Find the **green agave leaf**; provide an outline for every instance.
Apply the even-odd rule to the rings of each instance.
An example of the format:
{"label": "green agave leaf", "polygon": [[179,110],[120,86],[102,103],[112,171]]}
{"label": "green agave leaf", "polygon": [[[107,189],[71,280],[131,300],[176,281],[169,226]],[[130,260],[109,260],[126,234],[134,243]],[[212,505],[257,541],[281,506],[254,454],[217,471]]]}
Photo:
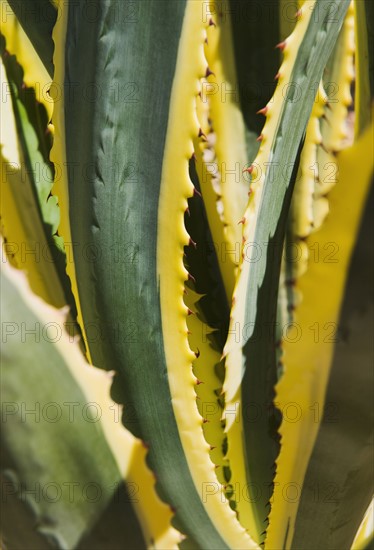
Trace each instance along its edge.
{"label": "green agave leaf", "polygon": [[[316,96],[310,92],[313,82],[319,81],[340,30],[349,2],[340,2],[333,21],[328,12],[320,10],[321,17],[311,17],[312,11],[321,8],[321,2],[305,2],[299,21],[284,50],[284,62],[279,71],[279,84],[273,101],[268,103],[261,147],[252,167],[252,192],[245,215],[243,260],[234,298],[229,338],[225,348],[227,373],[225,381],[228,450],[233,486],[236,482],[243,496],[238,505],[239,518],[258,543],[263,539],[269,507],[277,449],[277,439],[274,435],[279,419],[273,404],[274,388],[277,374],[276,363],[275,336],[276,307],[281,257],[285,228],[285,221],[291,197],[296,158]],[[254,422],[250,412],[254,406],[259,411]]]}
{"label": "green agave leaf", "polygon": [[[103,417],[109,416],[112,420],[114,403],[109,400],[97,402],[102,387],[109,391],[110,382],[103,373],[85,363],[78,346],[65,332],[66,314],[49,307],[29,291],[23,273],[2,264],[1,278],[2,300],[2,478],[3,500],[2,527],[6,548],[60,548],[68,550],[79,547],[81,539],[90,540],[90,531],[97,530],[104,520],[109,528],[107,508],[118,517],[115,503],[120,497],[121,505],[120,526],[126,533],[126,548],[145,548],[146,544],[133,508],[131,496],[133,484],[126,488],[119,465],[111,451],[110,440],[104,426]],[[121,441],[122,426],[113,423],[113,433]],[[118,544],[118,527],[107,544]],[[14,523],[17,519],[23,523],[19,533]],[[122,445],[123,457],[126,452],[126,445]]]}
{"label": "green agave leaf", "polygon": [[[277,86],[277,82],[274,78],[279,66],[283,42],[292,31],[297,21],[296,12],[296,3],[291,3],[287,0],[279,0],[277,8],[275,3],[267,0],[259,5],[254,2],[237,1],[232,0],[230,6],[232,11],[231,16],[235,45],[235,59],[239,77],[239,87],[241,103],[246,123],[247,156],[250,164],[255,158],[261,142],[257,140],[263,126],[262,113],[263,108],[271,98]],[[288,321],[291,298],[286,281],[289,277],[285,273],[287,263],[283,262],[282,273],[282,279],[280,283],[279,300],[276,325],[277,329],[277,359],[279,375],[282,371],[282,349],[280,344],[282,337],[282,329]]]}
{"label": "green agave leaf", "polygon": [[[57,19],[58,13],[57,8],[51,0],[7,0],[10,6],[28,36],[51,78],[53,78],[54,69],[53,66],[53,48],[52,31]],[[7,16],[6,9],[2,16]]]}
{"label": "green agave leaf", "polygon": [[[109,398],[112,376],[91,366],[84,359],[76,340],[64,330],[69,323],[65,310],[55,310],[29,291],[25,275],[3,263],[2,268],[2,341],[4,345],[2,381],[2,470],[5,507],[1,518],[6,542],[13,548],[42,548],[49,546],[72,549],[104,548],[176,548],[183,536],[170,525],[172,514],[169,506],[161,502],[155,491],[155,477],[146,464],[146,450],[142,442],[125,429],[120,421],[121,408]],[[22,522],[23,529],[20,533],[14,528],[17,521]]]}
{"label": "green agave leaf", "polygon": [[[275,334],[277,367],[278,379],[282,376],[284,371],[283,362],[283,346],[284,330],[292,320],[292,313],[294,301],[293,282],[293,276],[292,272],[293,268],[292,256],[290,254],[291,247],[287,246],[292,240],[289,236],[289,232],[286,230],[286,236],[283,248],[279,284]],[[296,3],[292,4],[287,0],[280,0],[278,16],[279,22],[279,51],[285,46],[285,41],[294,29],[297,22],[297,14],[295,13]],[[292,203],[296,201],[294,192],[290,209],[292,210]],[[298,177],[295,183],[297,188]]]}
{"label": "green agave leaf", "polygon": [[[127,3],[110,1],[103,3],[94,2],[98,15],[92,22],[85,15],[84,4],[64,11],[64,17],[58,21],[55,36],[55,62],[57,83],[64,90],[76,82],[77,94],[64,95],[63,102],[56,101],[54,116],[56,136],[52,159],[61,166],[66,162],[77,168],[66,174],[67,187],[56,192],[65,210],[60,231],[67,241],[68,232],[76,244],[71,276],[76,275],[76,297],[89,354],[96,365],[117,371],[112,394],[124,403],[124,421],[149,447],[149,464],[156,473],[161,495],[175,509],[177,525],[202,548],[256,547],[236,520],[228,502],[222,502],[221,487],[216,477],[202,429],[203,420],[198,412],[192,363],[196,358],[188,344],[187,322],[188,310],[183,302],[184,284],[188,274],[183,265],[183,250],[189,240],[184,224],[184,214],[194,190],[188,168],[193,149],[193,137],[198,134],[196,107],[201,79],[205,76],[204,43],[207,23],[202,22],[203,2],[178,2],[150,1],[137,3],[135,11],[129,11]],[[84,257],[81,251],[90,249],[93,255]],[[91,54],[87,58],[80,55],[83,49]]]}

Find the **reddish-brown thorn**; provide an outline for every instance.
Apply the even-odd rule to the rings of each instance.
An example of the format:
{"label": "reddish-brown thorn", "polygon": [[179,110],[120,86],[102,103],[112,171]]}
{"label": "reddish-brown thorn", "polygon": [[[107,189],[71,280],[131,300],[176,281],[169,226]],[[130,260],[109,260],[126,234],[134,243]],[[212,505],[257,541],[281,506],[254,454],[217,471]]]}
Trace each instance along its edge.
{"label": "reddish-brown thorn", "polygon": [[212,18],[210,18],[209,22],[209,26],[216,26],[216,25]]}
{"label": "reddish-brown thorn", "polygon": [[252,173],[254,169],[254,166],[252,165],[247,168],[243,169],[243,172],[248,172],[249,174],[253,174]]}
{"label": "reddish-brown thorn", "polygon": [[187,309],[187,314],[188,316],[196,314],[193,312],[193,311],[188,308]]}
{"label": "reddish-brown thorn", "polygon": [[172,513],[175,514],[176,512],[176,508],[173,506],[171,505],[169,506]]}
{"label": "reddish-brown thorn", "polygon": [[141,441],[141,442],[144,448],[149,449],[150,446],[149,445],[146,441],[142,440]]}
{"label": "reddish-brown thorn", "polygon": [[209,423],[209,420],[205,419],[203,419],[203,424],[208,423]]}
{"label": "reddish-brown thorn", "polygon": [[248,196],[249,198],[252,194],[253,192],[250,188],[248,192]]}
{"label": "reddish-brown thorn", "polygon": [[261,142],[263,139],[263,134],[260,134],[256,139],[257,142]]}
{"label": "reddish-brown thorn", "polygon": [[293,277],[292,279],[287,279],[285,282],[286,286],[294,286],[296,285],[296,281]]}
{"label": "reddish-brown thorn", "polygon": [[280,72],[277,72],[277,73],[274,78],[274,80],[278,80],[280,77]]}
{"label": "reddish-brown thorn", "polygon": [[275,49],[280,49],[282,51],[285,49],[286,45],[286,41],[283,41],[279,43],[275,46]]}
{"label": "reddish-brown thorn", "polygon": [[186,212],[189,217],[190,217],[190,211],[188,206],[185,210],[185,214]]}
{"label": "reddish-brown thorn", "polygon": [[295,18],[299,19],[301,17],[302,13],[302,9],[300,8],[295,14]]}
{"label": "reddish-brown thorn", "polygon": [[243,226],[246,220],[246,219],[244,216],[240,221],[239,219],[238,225],[241,224],[243,224]]}
{"label": "reddish-brown thorn", "polygon": [[208,46],[208,38],[206,37],[204,41],[206,45],[207,44]]}
{"label": "reddish-brown thorn", "polygon": [[278,348],[281,346],[281,340],[279,340],[275,342],[275,347]]}
{"label": "reddish-brown thorn", "polygon": [[210,446],[210,451],[213,451],[216,447],[217,446]]}
{"label": "reddish-brown thorn", "polygon": [[197,243],[192,240],[190,236],[189,243],[189,245],[192,245],[196,250],[197,246]]}
{"label": "reddish-brown thorn", "polygon": [[193,283],[196,283],[196,280],[192,274],[188,273],[188,279],[193,281]]}
{"label": "reddish-brown thorn", "polygon": [[295,310],[295,305],[293,304],[289,304],[287,308],[288,311],[290,312]]}
{"label": "reddish-brown thorn", "polygon": [[197,348],[197,352],[195,352],[196,359],[197,358],[199,358],[200,354],[200,352],[199,348]]}
{"label": "reddish-brown thorn", "polygon": [[207,67],[205,75],[205,78],[207,78],[211,75],[215,75],[214,76],[216,75],[211,71],[209,67]]}
{"label": "reddish-brown thorn", "polygon": [[196,156],[195,152],[193,152],[190,158],[192,160],[196,161]]}
{"label": "reddish-brown thorn", "polygon": [[196,379],[196,385],[201,385],[199,384],[205,383],[203,382],[198,379]]}
{"label": "reddish-brown thorn", "polygon": [[206,138],[206,136],[200,127],[199,130],[198,136],[199,138],[202,137]]}
{"label": "reddish-brown thorn", "polygon": [[194,195],[198,195],[201,199],[202,198],[202,194],[198,191],[196,187],[194,187]]}
{"label": "reddish-brown thorn", "polygon": [[261,109],[258,112],[257,110],[257,114],[261,114],[265,116],[266,116],[266,115],[268,111],[268,106],[265,106],[265,107]]}

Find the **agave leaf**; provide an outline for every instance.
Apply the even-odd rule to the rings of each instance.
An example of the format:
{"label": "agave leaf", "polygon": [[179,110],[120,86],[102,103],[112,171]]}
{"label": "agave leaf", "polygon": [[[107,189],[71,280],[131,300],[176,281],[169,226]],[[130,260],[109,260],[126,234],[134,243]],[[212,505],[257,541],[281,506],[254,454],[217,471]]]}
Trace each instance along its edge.
{"label": "agave leaf", "polygon": [[[13,12],[33,46],[50,77],[53,78],[54,69],[53,66],[53,48],[52,31],[57,19],[58,13],[56,5],[49,0],[8,0],[6,4],[2,5],[3,13],[7,24],[9,17],[12,21]],[[11,10],[7,9],[9,4]],[[25,63],[26,67],[30,63]]]}
{"label": "agave leaf", "polygon": [[336,182],[336,165],[334,155],[352,142],[353,138],[352,123],[352,114],[349,113],[349,109],[352,104],[351,88],[354,76],[354,54],[355,50],[354,13],[353,3],[351,3],[340,35],[325,72],[324,84],[328,97],[328,103],[325,109],[324,118],[321,123],[322,146],[318,147],[316,162],[313,166],[316,181],[314,203],[314,230],[319,228],[328,212],[328,200],[326,196]]}
{"label": "agave leaf", "polygon": [[[164,498],[176,511],[176,517],[183,531],[204,548],[255,547],[237,521],[227,502],[221,502],[221,493],[202,428],[203,421],[197,410],[192,362],[196,355],[189,349],[186,320],[188,312],[183,300],[186,271],[183,265],[183,249],[190,241],[184,225],[184,213],[194,188],[189,177],[189,161],[193,151],[193,137],[198,134],[196,102],[206,67],[204,52],[205,26],[201,19],[202,2],[175,3],[149,1],[136,4],[136,13],[129,13],[126,3],[113,2],[97,3],[99,17],[93,22],[88,21],[82,6],[64,11],[56,26],[55,43],[56,80],[62,90],[71,82],[77,82],[82,92],[56,103],[54,115],[56,135],[53,159],[62,166],[65,161],[79,169],[65,174],[66,187],[58,186],[59,203],[66,209],[60,228],[63,236],[78,243],[74,253],[74,267],[78,283],[73,282],[73,289],[80,302],[80,321],[86,330],[86,339],[91,357],[98,366],[119,371],[112,388],[117,398],[125,402],[125,421],[132,406],[137,418],[130,428],[149,445],[149,464],[157,472],[159,488]],[[82,247],[90,246],[100,256],[91,262],[82,256]],[[96,83],[94,101],[87,101],[87,88]],[[79,55],[82,48],[92,53],[87,59]],[[214,492],[205,502],[207,483]]]}
{"label": "agave leaf", "polygon": [[[349,3],[341,1],[335,20],[331,21],[327,12],[324,17],[312,18],[313,10],[321,6],[318,2],[305,2],[294,32],[287,40],[284,52],[284,61],[279,72],[280,85],[275,92],[274,101],[268,104],[267,117],[260,149],[252,168],[252,192],[245,215],[243,259],[234,297],[229,337],[225,348],[227,373],[225,382],[228,452],[233,484],[237,483],[241,491],[248,490],[247,497],[238,502],[239,519],[258,542],[263,540],[273,475],[273,465],[277,450],[277,443],[273,434],[277,421],[277,414],[272,407],[273,387],[276,377],[275,330],[276,300],[285,227],[284,221],[288,211],[292,190],[295,162],[312,108],[315,95],[310,92],[312,83],[320,81],[323,70],[336,40]],[[248,412],[253,404],[260,411],[255,422]]]}
{"label": "agave leaf", "polygon": [[248,184],[248,175],[242,172],[247,165],[247,154],[245,144],[245,128],[239,100],[239,90],[235,70],[231,21],[229,14],[220,14],[220,8],[218,3],[213,2],[204,6],[204,15],[209,21],[205,53],[209,68],[209,73],[202,86],[199,122],[205,135],[195,139],[195,149],[198,153],[197,167],[201,189],[205,202],[213,239],[225,286],[228,302],[231,302],[237,268],[240,259],[241,231],[240,222],[247,202]]}
{"label": "agave leaf", "polygon": [[[370,404],[370,383],[373,379],[370,357],[371,347],[369,340],[374,327],[371,321],[373,310],[367,299],[370,290],[373,271],[367,260],[371,251],[367,236],[372,234],[372,224],[369,216],[374,202],[371,197],[367,203],[362,229],[358,236],[357,244],[347,282],[346,295],[337,324],[319,325],[319,335],[315,331],[314,340],[321,339],[320,347],[331,339],[336,341],[333,360],[326,390],[324,410],[320,402],[313,405],[316,422],[319,414],[323,416],[306,472],[295,525],[295,533],[292,546],[299,549],[323,546],[327,548],[349,548],[366,508],[373,494],[374,486],[371,473],[373,454],[371,445],[373,414]],[[311,523],[311,518],[321,527],[316,531]],[[338,246],[342,245],[338,234],[335,241]],[[363,264],[367,272],[363,278],[362,271]],[[352,364],[356,364],[356,368],[352,370]],[[311,327],[316,331],[317,324]],[[336,259],[340,262],[340,253]]]}
{"label": "agave leaf", "polygon": [[[293,547],[299,549],[313,548],[320,546],[327,548],[349,548],[366,508],[372,497],[374,488],[371,470],[373,460],[372,439],[373,414],[370,404],[370,390],[373,379],[370,357],[371,347],[369,340],[374,327],[371,321],[373,308],[369,306],[367,298],[373,273],[367,274],[368,279],[362,277],[362,265],[367,266],[368,253],[367,238],[373,228],[367,225],[368,211],[362,232],[360,233],[347,284],[347,291],[338,326],[328,325],[328,332],[321,326],[320,338],[325,341],[329,339],[328,333],[333,329],[332,338],[337,341],[326,393],[324,410],[320,411],[320,403],[313,404],[316,422],[319,414],[324,414],[306,472],[296,520]],[[372,207],[374,201],[370,200],[367,206]],[[313,529],[316,523],[321,527],[317,530]],[[352,363],[357,367],[352,370]]]}
{"label": "agave leaf", "polygon": [[[2,232],[7,241],[5,249],[6,253],[13,257],[15,266],[27,270],[32,290],[55,306],[60,307],[66,304],[66,296],[53,259],[62,252],[53,251],[54,243],[60,244],[57,238],[53,241],[52,236],[56,231],[59,215],[58,208],[53,197],[48,198],[48,189],[52,187],[53,179],[51,168],[38,150],[39,144],[35,130],[29,120],[27,111],[20,94],[20,90],[10,73],[9,80],[1,60],[1,80],[3,84],[1,107],[2,132],[1,151],[1,214]],[[38,184],[41,192],[38,198]],[[63,270],[64,259],[61,260]]]}
{"label": "agave leaf", "polygon": [[[198,356],[193,363],[193,371],[199,383],[196,387],[197,405],[204,422],[203,427],[204,436],[210,446],[210,457],[216,467],[216,476],[222,484],[226,482],[227,461],[224,457],[224,443],[225,437],[221,420],[223,403],[221,397],[221,393],[223,381],[223,369],[221,358],[229,322],[229,310],[216,254],[216,249],[213,244],[203,200],[197,200],[193,198],[188,201],[188,214],[185,214],[185,226],[192,240],[197,243],[197,247],[191,246],[185,247],[185,265],[192,277],[186,285],[185,304],[191,312],[187,319],[187,325],[189,332],[189,344],[192,349],[199,351]],[[190,161],[190,176],[195,185],[199,188],[199,182],[194,167],[193,161]]]}
{"label": "agave leaf", "polygon": [[[313,167],[319,169],[319,177],[316,182],[316,187],[314,225],[314,231],[320,227],[328,212],[329,195],[325,196],[339,179],[340,166],[336,159],[334,152],[341,150],[347,144],[347,126],[350,133],[347,117],[347,108],[350,102],[350,88],[352,81],[353,28],[352,15],[353,9],[351,4],[348,10],[346,18],[338,40],[325,71],[324,81],[332,100],[326,112],[327,119],[323,120],[321,130],[322,134],[323,146],[317,149],[317,157],[318,163]],[[322,246],[330,246],[326,253],[332,250],[334,239],[327,239],[330,245],[314,239],[314,232],[308,241],[299,241],[297,249],[299,260],[290,262],[288,279],[292,282],[291,292],[293,308],[298,308],[303,299],[303,294],[298,283],[298,276],[306,271],[309,254],[313,263]],[[292,477],[283,478],[282,472],[278,470],[274,499],[282,499],[282,491]],[[275,528],[269,531],[270,543],[278,542],[276,527],[286,522],[285,515],[279,520],[276,513]],[[330,183],[324,183],[323,170],[327,163],[334,168],[334,181]],[[287,350],[295,351],[295,346],[300,345],[305,342],[289,345],[296,332],[288,334],[287,330],[287,341],[285,345]],[[355,97],[355,106],[356,114],[362,109],[361,100],[356,92]],[[292,479],[301,489],[303,476],[298,472]],[[357,70],[356,75],[356,81],[360,81],[361,77],[359,71],[361,64],[358,60],[359,53],[356,57]],[[301,462],[306,464],[310,455],[308,454],[300,458]],[[297,327],[304,331],[311,328],[303,328],[294,318]],[[288,434],[287,428],[293,430],[286,424],[281,428]],[[294,521],[294,516],[291,512],[290,517],[291,528]],[[304,445],[293,439],[295,446]],[[318,402],[317,406],[323,409],[323,403]],[[317,326],[311,319],[310,326]],[[281,450],[280,461],[285,450]],[[287,322],[292,327],[292,319]],[[303,437],[301,430],[298,434]],[[324,323],[332,321],[326,319]],[[287,367],[287,354],[285,360]],[[289,535],[291,541],[292,531]],[[290,241],[295,240],[293,236]]]}
{"label": "agave leaf", "polygon": [[[276,344],[276,353],[277,369],[278,379],[283,375],[283,337],[284,329],[292,320],[292,310],[295,299],[292,282],[293,280],[293,265],[290,245],[289,232],[287,231],[286,238],[283,247],[279,284],[277,309],[275,338]],[[284,47],[286,38],[292,33],[297,22],[297,15],[295,11],[296,5],[291,4],[288,0],[279,0],[279,49]],[[300,177],[298,172],[295,184],[295,189],[291,203],[291,213],[293,203],[296,202],[295,196],[299,182]],[[302,209],[299,209],[298,213],[302,213]],[[298,2],[299,7],[303,2]],[[302,155],[305,154],[303,149]]]}
{"label": "agave leaf", "polygon": [[[321,84],[320,84],[307,127],[304,145],[300,160],[300,165],[296,179],[294,192],[290,209],[288,236],[288,241],[285,245],[286,249],[285,251],[287,278],[286,283],[292,282],[301,273],[306,269],[308,257],[304,243],[304,239],[311,234],[315,226],[315,222],[314,199],[317,194],[316,189],[316,176],[317,156],[322,140],[320,124],[321,124],[321,118],[324,114],[324,108],[327,101],[327,97]],[[290,248],[295,245],[301,250],[300,259]],[[293,284],[288,284],[287,288],[289,295],[292,292]],[[290,302],[294,308],[295,301],[291,296]],[[295,256],[299,260],[295,262]]]}
{"label": "agave leaf", "polygon": [[[315,242],[319,243],[320,249],[328,243],[339,243],[339,262],[311,262],[306,273],[299,278],[298,287],[304,298],[294,313],[294,323],[288,333],[288,337],[284,344],[286,371],[276,387],[277,396],[275,400],[281,411],[291,403],[296,404],[295,413],[300,410],[302,416],[295,422],[283,422],[280,428],[282,445],[280,454],[277,460],[277,471],[267,541],[269,547],[291,547],[299,499],[290,497],[286,502],[281,493],[292,484],[300,491],[318,430],[320,419],[316,422],[314,411],[315,404],[323,411],[324,401],[333,350],[333,341],[315,341],[315,335],[310,326],[324,327],[329,322],[336,326],[343,294],[346,276],[353,245],[357,233],[360,216],[367,194],[371,177],[372,167],[367,161],[372,145],[372,129],[369,128],[357,143],[341,152],[337,157],[339,169],[339,181],[329,194],[330,213],[325,222],[309,241],[307,246],[313,246]],[[351,174],[355,169],[357,174],[357,183],[355,187],[355,200],[351,201]],[[298,339],[297,332],[301,330],[302,338]]]}
{"label": "agave leaf", "polygon": [[287,322],[292,322],[293,317],[292,312],[302,298],[296,289],[295,282],[308,268],[309,254],[305,239],[320,227],[328,213],[328,193],[336,182],[337,167],[334,154],[347,145],[351,124],[347,119],[348,109],[352,102],[351,89],[353,77],[354,30],[353,6],[351,2],[338,39],[324,72],[324,78],[319,85],[311,116],[308,123],[305,141],[291,205],[289,224],[284,254],[285,288],[281,288],[281,292],[286,293],[289,319],[281,326],[285,327]]}
{"label": "agave leaf", "polygon": [[55,245],[63,249],[62,240],[55,236],[59,223],[60,214],[56,199],[50,195],[54,177],[52,164],[49,160],[49,155],[52,142],[51,127],[48,123],[48,116],[42,104],[37,101],[35,89],[26,87],[22,77],[24,73],[14,56],[4,52],[3,44],[0,45],[8,81],[7,95],[3,98],[13,105],[20,143],[24,151],[25,163],[24,170],[29,170],[29,176],[37,196],[42,218],[50,233],[54,237]]}
{"label": "agave leaf", "polygon": [[[120,527],[106,540],[109,546],[115,542],[122,530],[126,530],[126,543],[129,548],[144,548],[151,544],[156,548],[175,548],[181,535],[170,527],[171,510],[157,498],[154,488],[155,480],[145,463],[146,449],[120,424],[120,411],[109,396],[111,376],[87,364],[83,358],[78,345],[65,331],[66,311],[55,310],[31,293],[23,273],[13,269],[5,263],[1,265],[3,346],[2,369],[3,450],[7,455],[7,464],[3,485],[7,502],[17,493],[19,498],[33,510],[35,531],[61,548],[76,548],[98,524],[109,520],[106,509],[115,510],[115,499],[121,498],[118,490],[122,487]],[[28,539],[23,548],[33,547]],[[6,542],[8,531],[5,524]]]}

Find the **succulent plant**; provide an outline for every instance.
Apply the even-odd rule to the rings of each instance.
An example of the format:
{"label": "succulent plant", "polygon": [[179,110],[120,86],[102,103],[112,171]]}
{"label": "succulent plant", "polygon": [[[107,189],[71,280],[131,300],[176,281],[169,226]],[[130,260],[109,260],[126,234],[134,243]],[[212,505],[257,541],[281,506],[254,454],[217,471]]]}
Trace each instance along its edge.
{"label": "succulent plant", "polygon": [[361,0],[308,0],[304,2],[235,0],[80,0],[2,0],[1,83],[2,387],[2,546],[5,550],[55,548],[69,549],[255,549],[367,548],[373,541],[370,398],[357,399],[372,379],[367,355],[356,353],[357,364],[336,374],[333,361],[348,273],[370,187],[373,169],[371,5]]}

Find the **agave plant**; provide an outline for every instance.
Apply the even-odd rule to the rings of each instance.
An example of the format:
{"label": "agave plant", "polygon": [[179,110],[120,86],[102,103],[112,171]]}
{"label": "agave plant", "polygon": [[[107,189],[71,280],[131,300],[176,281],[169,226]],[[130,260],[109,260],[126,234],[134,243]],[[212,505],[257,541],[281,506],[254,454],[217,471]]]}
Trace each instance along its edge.
{"label": "agave plant", "polygon": [[[335,346],[343,336],[341,308],[355,242],[367,244],[365,232],[357,239],[373,171],[371,5],[361,0],[323,0],[256,2],[249,0],[141,0],[2,0],[1,70],[2,395],[2,548],[7,549],[247,549],[368,548],[373,538],[372,511],[370,372],[367,343]],[[350,325],[364,328],[356,317]]]}

